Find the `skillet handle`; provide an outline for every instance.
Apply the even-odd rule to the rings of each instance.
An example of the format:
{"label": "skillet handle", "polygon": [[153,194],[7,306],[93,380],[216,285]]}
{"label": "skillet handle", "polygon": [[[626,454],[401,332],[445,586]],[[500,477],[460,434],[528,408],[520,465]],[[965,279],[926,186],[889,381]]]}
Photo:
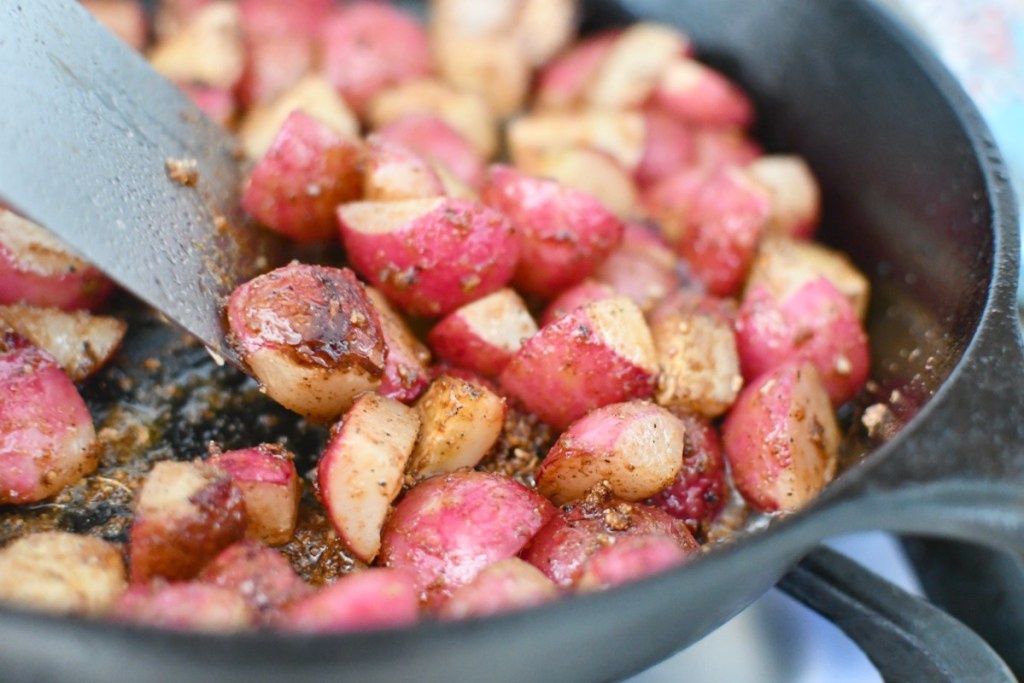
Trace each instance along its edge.
{"label": "skillet handle", "polygon": [[966,681],[993,683],[1014,683],[1018,680],[987,643],[960,622],[924,601],[913,596],[834,551],[821,547],[813,551],[780,581],[779,588],[834,623],[856,643],[874,664],[887,683],[959,683]]}

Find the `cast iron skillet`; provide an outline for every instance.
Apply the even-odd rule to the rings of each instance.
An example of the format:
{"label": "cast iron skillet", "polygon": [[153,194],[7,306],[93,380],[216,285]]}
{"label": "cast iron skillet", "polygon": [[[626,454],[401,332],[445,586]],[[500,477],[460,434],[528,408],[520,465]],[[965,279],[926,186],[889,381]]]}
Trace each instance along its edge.
{"label": "cast iron skillet", "polygon": [[[679,24],[696,39],[703,57],[738,80],[754,96],[761,116],[757,132],[771,149],[796,151],[808,159],[826,189],[823,239],[848,252],[871,277],[874,288],[869,330],[873,343],[873,400],[889,403],[897,430],[886,443],[872,444],[852,432],[845,445],[849,467],[809,509],[677,570],[616,590],[499,618],[343,637],[254,634],[221,637],[171,633],[0,609],[0,678],[6,681],[327,681],[331,680],[568,681],[613,680],[642,669],[701,637],[750,604],[825,536],[874,528],[978,542],[1024,555],[1024,403],[1020,386],[1024,361],[1015,314],[1018,244],[1016,217],[1003,166],[986,130],[966,96],[922,46],[867,2],[848,0],[622,0],[585,3],[588,29],[642,17]],[[191,448],[198,436],[179,430],[169,448]],[[213,377],[244,390],[238,379],[222,372]],[[197,373],[205,364],[189,355]],[[245,435],[245,423],[228,435]]]}

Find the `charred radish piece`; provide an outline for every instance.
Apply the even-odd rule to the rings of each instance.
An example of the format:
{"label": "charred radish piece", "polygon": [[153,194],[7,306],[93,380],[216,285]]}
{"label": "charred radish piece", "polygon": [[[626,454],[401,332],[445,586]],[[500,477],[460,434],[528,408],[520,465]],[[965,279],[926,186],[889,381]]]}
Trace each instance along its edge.
{"label": "charred radish piece", "polygon": [[256,278],[236,289],[229,299],[227,310],[228,323],[243,358],[259,380],[269,396],[291,410],[317,420],[330,420],[348,408],[359,394],[375,390],[380,384],[387,352],[380,324],[363,286],[349,270],[294,263]]}
{"label": "charred radish piece", "polygon": [[533,336],[537,331],[537,326],[519,295],[512,289],[505,288],[461,307],[447,316],[431,329],[426,339],[439,358],[459,367],[465,368],[486,376],[495,376],[501,371],[515,353],[521,348],[523,341]]}
{"label": "charred radish piece", "polygon": [[637,401],[610,405],[595,409],[574,423],[562,434],[543,460],[535,475],[538,490],[558,506],[582,497],[593,485],[605,482],[614,496],[627,501],[638,501],[657,494],[673,482],[682,464],[685,431],[681,422],[665,409],[650,403]]}
{"label": "charred radish piece", "polygon": [[205,567],[198,577],[199,582],[224,588],[239,594],[253,610],[261,615],[263,621],[277,614],[284,606],[308,595],[313,589],[298,576],[286,558],[276,551],[253,541],[242,541],[227,548]]}
{"label": "charred radish piece", "polygon": [[242,494],[225,471],[203,463],[163,461],[154,466],[137,496],[130,539],[131,577],[133,583],[143,583],[159,577],[174,581],[192,579],[225,548],[243,537],[246,529],[246,511]]}
{"label": "charred radish piece", "polygon": [[92,472],[97,467],[96,436],[91,416],[76,388],[52,356],[29,343],[26,339],[12,332],[0,332],[0,504],[21,504],[43,500]]}
{"label": "charred radish piece", "polygon": [[282,630],[308,632],[352,632],[409,626],[419,619],[419,591],[413,578],[404,571],[384,568],[374,568],[345,576],[314,594],[296,603],[286,611],[277,624]]}
{"label": "charred radish piece", "polygon": [[808,363],[788,363],[765,374],[744,389],[723,425],[724,452],[737,488],[751,506],[765,512],[792,512],[809,503],[834,476],[837,465],[837,453],[840,435],[829,398],[814,366]]}
{"label": "charred radish piece", "polygon": [[502,430],[506,413],[505,401],[482,384],[443,374],[435,380],[415,405],[422,426],[408,468],[411,475],[420,479],[476,466],[496,442]]}
{"label": "charred radish piece", "polygon": [[488,565],[515,556],[531,538],[555,513],[553,506],[542,496],[511,479],[500,475],[471,471],[438,476],[421,482],[408,491],[389,518],[384,530],[380,560],[384,565],[408,570],[416,576],[419,588],[428,591],[428,600],[442,600],[457,588],[470,582]]}
{"label": "charred radish piece", "polygon": [[518,558],[509,558],[486,567],[471,582],[455,591],[437,610],[437,616],[443,620],[456,620],[466,618],[479,618],[524,609],[553,601],[559,596],[559,591],[555,584],[532,565]]}
{"label": "charred radish piece", "polygon": [[225,452],[215,452],[207,459],[208,463],[227,472],[243,496],[248,523],[246,536],[270,545],[285,543],[291,539],[296,523],[301,495],[301,485],[294,464],[294,455],[278,444],[262,444],[256,447]]}
{"label": "charred radish piece", "polygon": [[229,633],[252,628],[257,618],[256,612],[239,592],[228,588],[197,582],[166,583],[158,581],[151,584],[134,585],[121,597],[112,614],[115,620],[155,626],[166,629],[221,633]]}
{"label": "charred radish piece", "polygon": [[415,411],[396,401],[372,394],[359,398],[335,429],[317,468],[320,495],[334,527],[343,541],[358,559],[369,563],[376,557],[381,545],[381,531],[391,503],[401,490],[404,471],[417,437],[420,421]]}
{"label": "charred radish piece", "polygon": [[363,192],[362,153],[360,145],[340,136],[327,126],[301,111],[294,111],[286,119],[266,154],[254,167],[246,182],[241,198],[243,210],[260,223],[296,241],[303,242],[326,241],[336,237],[335,209],[339,204],[359,198]]}
{"label": "charred radish piece", "polygon": [[445,188],[438,174],[425,160],[415,153],[396,143],[379,136],[371,135],[368,139],[364,163],[365,171],[363,198],[372,201],[386,201],[436,197],[445,195]]}
{"label": "charred radish piece", "polygon": [[511,223],[497,211],[470,201],[446,198],[386,202],[358,202],[345,205],[338,209],[342,238],[354,268],[393,302],[407,312],[417,315],[438,316],[499,289],[509,282],[519,258],[519,246]]}
{"label": "charred radish piece", "polygon": [[377,393],[407,403],[416,399],[429,384],[430,376],[428,369],[431,358],[429,350],[415,336],[399,313],[393,309],[385,296],[375,289],[368,287],[366,293],[378,315],[385,343],[388,348],[383,378]]}
{"label": "charred radish piece", "polygon": [[441,166],[471,188],[477,188],[482,182],[486,169],[484,161],[468,140],[438,116],[427,114],[412,114],[398,118],[378,130],[375,134],[398,143],[413,151],[437,166]]}
{"label": "charred radish piece", "polygon": [[25,536],[0,549],[0,599],[27,607],[51,612],[90,615],[100,615],[109,612],[126,588],[125,569],[121,553],[114,545],[98,538],[62,532],[44,532]]}
{"label": "charred radish piece", "polygon": [[501,373],[500,381],[503,388],[529,410],[557,429],[563,429],[592,409],[611,404],[650,397],[653,392],[658,370],[653,342],[643,315],[632,301],[623,296],[586,304],[543,328],[519,350]]}

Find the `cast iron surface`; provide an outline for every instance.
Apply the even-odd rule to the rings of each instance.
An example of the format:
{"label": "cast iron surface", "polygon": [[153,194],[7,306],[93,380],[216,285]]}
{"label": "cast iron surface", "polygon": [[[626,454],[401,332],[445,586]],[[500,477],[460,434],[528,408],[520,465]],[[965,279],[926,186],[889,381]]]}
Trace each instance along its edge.
{"label": "cast iron surface", "polygon": [[613,591],[494,619],[345,637],[254,634],[226,637],[177,634],[6,611],[0,612],[0,664],[11,681],[116,681],[128,670],[137,681],[311,681],[348,680],[549,681],[556,682],[616,680],[640,670],[711,631],[752,602],[825,536],[868,527],[974,539],[1019,550],[1024,537],[1021,450],[1024,407],[1019,388],[1022,362],[1019,335],[1012,317],[1018,258],[1016,220],[1000,162],[972,105],[935,60],[912,38],[890,24],[870,4],[848,0],[699,0],[586,2],[588,26],[596,27],[640,16],[679,24],[695,37],[702,54],[753,92],[761,115],[757,130],[770,148],[804,154],[818,173],[826,192],[824,239],[850,252],[872,279],[874,290],[869,329],[873,342],[874,385],[864,402],[883,402],[892,410],[892,430],[874,441],[852,433],[845,443],[846,471],[812,508],[678,570]]}
{"label": "cast iron surface", "polygon": [[1016,679],[1004,662],[980,636],[939,609],[895,586],[834,551],[823,547],[815,550],[780,581],[780,588],[834,623],[856,642],[874,664],[886,683],[1016,683]]}
{"label": "cast iron surface", "polygon": [[[237,206],[240,182],[234,138],[206,119],[180,91],[154,72],[143,59],[102,27],[73,0],[0,0],[0,150],[0,198],[47,228],[129,290],[204,341],[220,355],[238,364],[236,355],[224,342],[221,308],[227,294],[266,265],[265,253],[276,253],[268,233],[244,228]],[[169,179],[167,160],[194,161],[199,177],[194,188]]]}

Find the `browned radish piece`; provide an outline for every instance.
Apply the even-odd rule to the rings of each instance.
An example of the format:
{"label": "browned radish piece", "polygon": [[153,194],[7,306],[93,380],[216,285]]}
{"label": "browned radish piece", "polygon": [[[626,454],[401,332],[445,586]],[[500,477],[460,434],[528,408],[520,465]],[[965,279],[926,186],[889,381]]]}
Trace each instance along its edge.
{"label": "browned radish piece", "polygon": [[405,468],[417,438],[420,422],[417,412],[395,400],[368,393],[357,400],[341,422],[335,426],[317,469],[320,497],[338,534],[356,558],[369,563],[377,556],[381,541],[381,531],[391,503],[401,490]]}
{"label": "browned radish piece", "polygon": [[746,291],[751,291],[758,285],[764,286],[776,299],[784,298],[804,284],[819,277],[824,277],[845,296],[860,320],[865,320],[870,297],[870,284],[865,275],[852,264],[847,256],[818,243],[778,236],[770,236],[762,241],[747,279]]}
{"label": "browned radish piece", "polygon": [[98,615],[108,613],[126,588],[125,566],[120,551],[113,545],[98,538],[62,532],[44,532],[25,536],[0,549],[0,600],[50,612]]}
{"label": "browned radish piece", "polygon": [[416,576],[419,588],[428,591],[428,598],[435,601],[442,600],[457,588],[470,582],[488,565],[515,556],[533,536],[555,513],[553,506],[536,492],[505,476],[473,471],[463,471],[435,477],[421,482],[408,491],[389,518],[384,530],[380,560],[386,566],[406,569]]}
{"label": "browned radish piece", "polygon": [[646,502],[685,522],[690,531],[698,538],[706,538],[710,525],[726,505],[728,494],[725,465],[720,436],[715,425],[706,418],[686,413],[676,413],[685,428],[685,435],[682,465],[673,484]]}
{"label": "browned radish piece", "polygon": [[433,54],[440,76],[457,88],[479,94],[498,118],[503,119],[522,109],[529,91],[531,80],[531,67],[515,36],[506,34],[490,35],[472,35],[452,33],[439,33],[435,31],[432,37]]}
{"label": "browned radish piece", "polygon": [[716,417],[726,412],[733,403],[743,384],[732,317],[717,301],[704,295],[680,292],[659,308],[651,318],[650,327],[657,353],[660,370],[655,398],[659,404],[676,409],[693,412],[709,417]]}
{"label": "browned radish piece", "polygon": [[521,251],[513,282],[518,289],[527,293],[548,298],[586,278],[620,242],[623,229],[621,221],[596,198],[584,192],[565,187],[552,180],[526,175],[506,166],[496,165],[491,168],[480,196],[484,203],[509,217],[516,229]]}
{"label": "browned radish piece", "polygon": [[763,512],[793,512],[810,502],[835,475],[840,434],[828,396],[813,365],[793,362],[783,365],[763,375],[744,389],[722,427],[724,451],[736,487],[751,506]]}
{"label": "browned radish piece", "polygon": [[698,127],[692,131],[698,166],[712,172],[730,166],[747,166],[763,154],[761,147],[746,134],[743,129],[732,127]]}
{"label": "browned radish piece", "polygon": [[239,12],[234,2],[218,1],[208,5],[192,16],[179,32],[159,41],[150,51],[148,58],[152,67],[170,80],[185,83],[194,83],[229,90],[235,86],[241,76],[244,65],[244,49]]}
{"label": "browned radish piece", "polygon": [[742,285],[754,257],[758,243],[766,228],[771,208],[770,195],[740,169],[731,168],[713,176],[696,196],[686,227],[677,246],[679,253],[688,261],[692,274],[714,296],[727,296],[736,293]]}
{"label": "browned radish piece", "polygon": [[537,326],[519,295],[513,289],[505,288],[463,306],[451,313],[435,325],[428,334],[427,341],[438,357],[454,365],[468,369],[486,376],[494,376],[500,373],[511,357],[521,348],[523,341],[533,336],[537,331]]}
{"label": "browned radish piece", "polygon": [[576,109],[583,105],[588,85],[594,77],[606,57],[610,53],[621,34],[622,29],[613,29],[584,39],[560,56],[556,57],[543,68],[539,74],[535,102],[536,108],[542,110],[553,110]]}
{"label": "browned radish piece", "polygon": [[230,126],[237,112],[237,103],[231,91],[224,89],[198,84],[178,83],[178,86],[205,115],[224,127]]}
{"label": "browned radish piece", "polygon": [[645,152],[646,128],[643,114],[631,111],[589,111],[585,112],[565,112],[532,114],[516,119],[509,124],[507,131],[507,143],[513,163],[527,172],[534,172],[545,153],[563,148],[584,147],[605,153],[624,168],[629,174],[635,172],[642,160]]}
{"label": "browned radish piece", "polygon": [[753,106],[745,94],[722,74],[695,60],[682,58],[674,60],[660,72],[658,83],[653,90],[652,103],[670,113],[693,125],[727,127],[732,126],[746,127],[752,123],[754,116]]}
{"label": "browned radish piece", "polygon": [[426,160],[399,144],[379,136],[372,135],[368,138],[364,161],[364,181],[363,196],[366,200],[381,201],[438,197],[446,194],[444,186],[439,176]]}
{"label": "browned radish piece", "polygon": [[511,278],[519,258],[519,244],[510,221],[495,210],[471,201],[447,198],[386,202],[355,202],[338,208],[342,238],[354,268],[404,311],[417,315],[438,316],[504,287]]}
{"label": "browned radish piece", "polygon": [[639,22],[631,25],[622,32],[592,77],[587,87],[586,99],[589,106],[599,109],[629,109],[638,107],[647,102],[663,82],[666,69],[690,52],[692,48],[688,38],[671,26],[646,22]]}
{"label": "browned radish piece", "polygon": [[810,239],[817,229],[821,210],[821,195],[819,186],[807,163],[799,156],[779,155],[768,155],[755,160],[746,169],[754,179],[769,190],[772,198],[772,209],[769,224],[769,232],[803,239]]}
{"label": "browned radish piece", "polygon": [[422,427],[407,468],[412,477],[420,479],[476,466],[496,442],[503,428],[506,412],[505,400],[483,385],[448,375],[443,375],[434,381],[415,405]]}
{"label": "browned radish piece", "polygon": [[616,296],[616,292],[610,285],[588,278],[582,282],[565,290],[548,304],[541,316],[540,323],[542,327],[547,325],[561,318],[575,310],[587,304]]}
{"label": "browned radish piece", "polygon": [[413,578],[405,571],[383,568],[373,568],[344,576],[335,582],[291,606],[276,625],[283,630],[307,632],[354,632],[405,626],[415,623],[419,617],[419,591]]}
{"label": "browned radish piece", "polygon": [[313,590],[298,575],[285,557],[278,552],[253,541],[242,541],[227,548],[203,569],[197,581],[228,589],[241,595],[253,610],[259,613],[264,621],[273,616],[284,606],[308,595]]}
{"label": "browned radish piece", "polygon": [[155,464],[136,498],[130,541],[132,583],[141,583],[160,577],[170,580],[186,580],[194,577],[225,548],[244,537],[246,527],[246,511],[242,494],[225,471],[201,462],[162,461]]}
{"label": "browned radish piece", "polygon": [[81,4],[103,24],[116,35],[137,51],[142,51],[146,44],[148,33],[148,24],[145,12],[141,4],[134,0],[80,0]]}
{"label": "browned radish piece", "polygon": [[321,71],[353,109],[363,116],[374,96],[390,87],[429,75],[431,68],[430,48],[425,30],[415,19],[387,3],[360,0],[338,8],[322,27],[320,38],[322,42]]}
{"label": "browned radish piece", "polygon": [[257,620],[256,610],[250,606],[239,592],[219,586],[196,582],[166,583],[158,581],[150,584],[135,585],[122,596],[111,615],[115,620],[159,627],[165,629],[219,633],[229,633],[251,628]]}
{"label": "browned radish piece", "polygon": [[325,125],[342,138],[356,140],[359,132],[358,120],[346,104],[327,81],[320,76],[308,74],[280,93],[269,102],[252,107],[240,125],[238,132],[238,138],[247,157],[253,160],[259,160],[271,146],[282,126],[292,112],[299,110]]}
{"label": "browned radish piece", "polygon": [[49,353],[62,367],[72,381],[78,382],[93,374],[110,360],[119,347],[128,326],[121,320],[111,317],[94,315],[84,311],[66,312],[56,308],[41,308],[20,304],[10,305],[0,305],[0,320],[33,344]]}
{"label": "browned radish piece", "polygon": [[684,563],[690,558],[691,554],[681,548],[677,542],[668,536],[654,535],[644,535],[622,538],[615,543],[599,549],[584,563],[576,583],[576,588],[583,591],[602,590],[623,584],[656,574]]}
{"label": "browned radish piece", "polygon": [[402,317],[393,309],[385,296],[369,286],[365,291],[378,315],[387,351],[384,372],[381,384],[377,391],[381,395],[407,403],[416,399],[428,385],[430,380],[428,368],[431,358],[429,350],[415,337]]}
{"label": "browned radish piece", "polygon": [[113,290],[113,283],[92,265],[72,254],[62,243],[41,227],[0,206],[0,305],[22,302],[37,306],[61,308],[65,310],[96,309],[105,301]]}
{"label": "browned radish piece", "polygon": [[655,349],[644,316],[632,301],[624,297],[616,297],[590,303],[545,326],[520,349],[500,375],[502,388],[545,422],[558,429],[564,429],[591,410],[609,404],[651,397],[658,371]]}
{"label": "browned radish piece", "polygon": [[607,486],[597,485],[582,498],[560,509],[557,515],[540,529],[520,556],[535,566],[559,586],[570,587],[576,583],[588,558],[604,547],[634,536],[660,535],[670,538],[688,555],[699,551],[699,545],[683,522],[675,519],[659,509],[638,503],[623,502],[612,497]]}
{"label": "browned radish piece", "polygon": [[645,127],[645,142],[643,155],[634,173],[637,182],[640,187],[647,187],[658,181],[690,166],[696,162],[696,151],[692,133],[688,127],[669,116],[656,110],[651,110],[644,113]]}
{"label": "browned radish piece", "polygon": [[825,277],[809,281],[780,299],[773,296],[763,286],[756,286],[743,298],[735,325],[737,345],[743,375],[748,381],[788,361],[797,360],[810,362],[815,366],[833,404],[838,406],[853,398],[865,384],[869,367],[869,355],[866,335],[860,321],[845,297]]}
{"label": "browned radish piece", "polygon": [[282,125],[270,148],[253,169],[245,184],[241,200],[243,210],[260,223],[296,241],[303,242],[322,242],[337,236],[335,209],[339,204],[357,199],[363,193],[362,149],[359,144],[340,136],[329,127],[298,109],[291,113]]}
{"label": "browned radish piece", "polygon": [[640,205],[637,189],[631,176],[621,165],[605,153],[585,147],[551,149],[539,155],[533,160],[534,166],[528,171],[534,175],[546,177],[556,181],[566,187],[585,192],[600,200],[602,204],[623,220],[635,219],[640,213]]}
{"label": "browned radish piece", "polygon": [[475,188],[481,184],[486,170],[484,162],[470,142],[441,118],[430,114],[412,114],[396,119],[375,132],[380,136],[398,143],[408,148],[442,169],[448,171],[468,186]]}
{"label": "browned radish piece", "polygon": [[535,474],[538,491],[560,506],[580,497],[595,484],[606,482],[615,497],[629,501],[637,501],[653,496],[673,482],[681,466],[684,444],[684,428],[681,422],[665,409],[651,403],[635,401],[610,405],[595,409],[569,426],[548,453]]}
{"label": "browned radish piece", "polygon": [[96,435],[88,409],[75,387],[51,355],[34,346],[17,333],[0,331],[0,505],[28,503],[45,499],[93,471],[97,467]]}
{"label": "browned radish piece", "polygon": [[262,444],[255,447],[225,452],[215,452],[207,459],[208,463],[227,472],[243,496],[248,522],[246,536],[270,545],[282,544],[290,540],[295,528],[301,494],[301,484],[293,461],[294,455],[278,444]]}
{"label": "browned radish piece", "polygon": [[677,257],[661,237],[644,225],[636,223],[625,223],[622,241],[593,273],[593,278],[610,286],[618,293],[629,297],[646,313],[653,309],[656,304],[680,286],[680,280],[677,270]]}
{"label": "browned radish piece", "polygon": [[437,616],[443,620],[455,620],[467,618],[478,618],[525,609],[555,600],[560,595],[557,586],[534,566],[518,558],[509,558],[486,567],[469,583],[456,590],[437,610]]}
{"label": "browned radish piece", "polygon": [[229,327],[242,355],[270,397],[292,410],[317,420],[330,420],[346,410],[359,394],[375,390],[381,383],[387,350],[379,321],[362,285],[350,270],[294,263],[255,278],[236,289],[229,299],[227,313]]}
{"label": "browned radish piece", "polygon": [[408,81],[399,86],[380,92],[370,103],[367,114],[372,127],[379,128],[410,115],[429,115],[438,117],[470,143],[481,158],[488,159],[496,153],[498,146],[497,123],[493,112],[485,100],[478,94],[459,90],[439,80],[427,78]]}

